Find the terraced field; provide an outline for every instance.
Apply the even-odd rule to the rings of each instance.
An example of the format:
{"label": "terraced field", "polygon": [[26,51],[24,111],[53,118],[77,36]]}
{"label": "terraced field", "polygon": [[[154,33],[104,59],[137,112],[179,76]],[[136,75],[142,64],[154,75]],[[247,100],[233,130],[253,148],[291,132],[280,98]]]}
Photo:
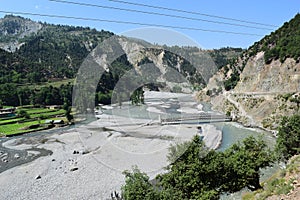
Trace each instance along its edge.
{"label": "terraced field", "polygon": [[0,135],[6,135],[6,136],[25,133],[41,130],[43,130],[51,127],[51,124],[47,123],[46,122],[46,121],[53,120],[62,120],[65,122],[67,121],[65,117],[64,116],[65,111],[61,109],[57,109],[37,108],[18,108],[24,110],[28,115],[27,117],[21,116],[16,115],[16,116],[5,118],[0,118]]}

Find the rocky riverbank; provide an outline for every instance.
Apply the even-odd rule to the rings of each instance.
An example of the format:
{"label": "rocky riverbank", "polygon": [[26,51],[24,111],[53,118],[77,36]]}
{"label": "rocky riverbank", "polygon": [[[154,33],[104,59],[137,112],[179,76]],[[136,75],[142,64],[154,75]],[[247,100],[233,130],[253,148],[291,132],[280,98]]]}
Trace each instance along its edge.
{"label": "rocky riverbank", "polygon": [[[94,199],[106,199],[110,197],[110,193],[114,191],[119,191],[124,181],[123,170],[129,170],[136,165],[141,171],[145,172],[152,178],[165,171],[164,167],[168,165],[167,157],[169,145],[174,145],[191,139],[196,134],[201,134],[204,138],[204,142],[211,148],[217,148],[221,143],[223,133],[210,124],[201,124],[202,133],[199,133],[199,124],[191,124],[161,125],[154,120],[143,118],[133,118],[122,116],[121,109],[115,111],[121,115],[111,114],[102,114],[98,120],[84,125],[78,125],[71,129],[54,133],[40,137],[20,137],[11,139],[3,144],[4,147],[18,151],[29,151],[33,148],[46,149],[52,152],[52,154],[44,157],[40,157],[33,161],[7,170],[0,173],[0,199],[50,199]],[[181,111],[191,112],[197,111],[198,104],[186,101],[181,102],[182,107]],[[160,110],[164,110],[169,102],[163,101],[160,106],[154,105],[156,101],[150,99],[146,101],[152,103],[152,107]],[[127,109],[125,105],[122,109]]]}

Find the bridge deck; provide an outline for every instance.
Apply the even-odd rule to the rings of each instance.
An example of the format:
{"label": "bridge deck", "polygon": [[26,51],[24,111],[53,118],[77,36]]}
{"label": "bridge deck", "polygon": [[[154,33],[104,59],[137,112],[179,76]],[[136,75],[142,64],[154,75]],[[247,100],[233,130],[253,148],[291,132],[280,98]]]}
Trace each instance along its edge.
{"label": "bridge deck", "polygon": [[174,117],[163,119],[161,119],[161,122],[164,123],[170,123],[175,122],[173,123],[180,122],[195,120],[216,121],[232,121],[232,118],[228,116],[219,114],[210,114],[206,113],[204,114],[197,115],[191,116]]}

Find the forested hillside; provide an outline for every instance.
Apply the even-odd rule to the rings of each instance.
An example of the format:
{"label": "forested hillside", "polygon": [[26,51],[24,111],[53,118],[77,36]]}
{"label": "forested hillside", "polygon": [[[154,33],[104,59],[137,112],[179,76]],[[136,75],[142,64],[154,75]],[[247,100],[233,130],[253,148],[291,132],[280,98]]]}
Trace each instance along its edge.
{"label": "forested hillside", "polygon": [[[38,23],[41,27],[38,31],[29,33],[23,37],[18,28],[24,26],[23,23],[28,23],[28,21],[19,17],[7,16],[8,20],[4,20],[0,27],[2,27],[2,33],[0,37],[0,41],[6,41],[8,45],[12,41],[21,45],[12,54],[2,51],[0,52],[1,58],[1,65],[5,65],[1,69],[1,76],[0,83],[33,83],[50,81],[55,78],[73,78],[83,60],[93,48],[94,48],[103,40],[113,35],[112,33],[105,31],[97,31],[94,29],[79,27],[52,25],[44,23]],[[13,72],[16,76],[12,75]]]}
{"label": "forested hillside", "polygon": [[282,63],[288,58],[292,58],[298,62],[300,61],[300,47],[299,49],[300,43],[300,14],[297,14],[291,21],[287,22],[280,28],[274,32],[269,35],[265,36],[261,41],[257,42],[249,48],[248,52],[251,57],[261,51],[265,51],[264,58],[267,64],[274,60],[279,59]]}

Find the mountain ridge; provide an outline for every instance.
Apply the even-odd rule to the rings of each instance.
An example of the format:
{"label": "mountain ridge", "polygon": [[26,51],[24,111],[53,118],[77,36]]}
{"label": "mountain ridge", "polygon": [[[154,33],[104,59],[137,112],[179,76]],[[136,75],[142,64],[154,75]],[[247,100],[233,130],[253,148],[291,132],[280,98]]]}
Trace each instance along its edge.
{"label": "mountain ridge", "polygon": [[[233,48],[225,48],[218,50],[203,50],[196,47],[182,47],[176,46],[172,47],[153,45],[145,41],[118,36],[108,31],[92,29],[88,27],[79,27],[64,25],[56,25],[38,22],[16,16],[6,16],[0,22],[1,31],[0,39],[5,47],[0,52],[0,87],[2,89],[31,84],[31,85],[44,84],[58,80],[73,80],[77,74],[80,67],[87,57],[102,43],[112,37],[118,38],[120,48],[124,55],[109,63],[106,63],[108,71],[104,73],[97,87],[97,93],[101,91],[101,95],[107,95],[105,102],[108,103],[107,98],[110,98],[111,93],[120,76],[124,75],[126,71],[132,69],[141,74],[152,73],[142,65],[153,65],[155,71],[161,73],[157,80],[161,83],[168,83],[166,84],[159,84],[160,89],[171,91],[178,91],[189,92],[198,88],[203,88],[212,74],[234,56],[241,53],[243,49]],[[190,83],[188,84],[182,84],[176,80],[176,73]],[[3,94],[1,98],[4,103],[12,103]],[[200,64],[192,66],[191,62]],[[31,91],[30,94],[36,94],[36,91]],[[30,29],[31,26],[39,28]],[[17,101],[12,105],[18,105]],[[4,86],[9,83],[9,87]],[[136,52],[132,52],[135,48]],[[145,69],[143,73],[141,69]]]}

